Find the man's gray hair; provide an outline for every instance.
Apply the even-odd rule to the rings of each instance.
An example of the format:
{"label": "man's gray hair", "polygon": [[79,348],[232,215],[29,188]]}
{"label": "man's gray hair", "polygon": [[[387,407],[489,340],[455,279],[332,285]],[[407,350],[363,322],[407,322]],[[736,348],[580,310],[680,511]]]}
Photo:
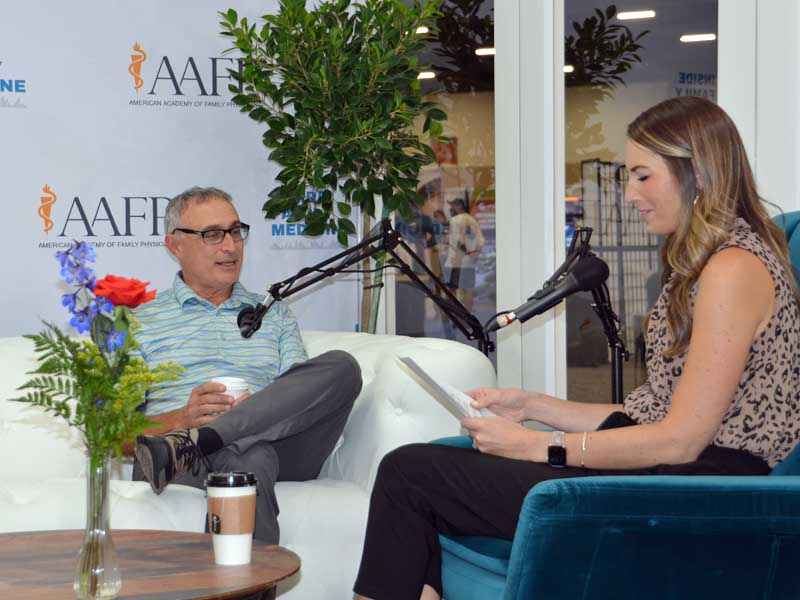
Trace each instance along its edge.
{"label": "man's gray hair", "polygon": [[167,206],[164,219],[165,233],[170,234],[179,224],[180,218],[186,207],[189,202],[204,202],[214,199],[220,199],[233,204],[233,199],[229,194],[219,188],[194,186],[179,194],[170,200]]}

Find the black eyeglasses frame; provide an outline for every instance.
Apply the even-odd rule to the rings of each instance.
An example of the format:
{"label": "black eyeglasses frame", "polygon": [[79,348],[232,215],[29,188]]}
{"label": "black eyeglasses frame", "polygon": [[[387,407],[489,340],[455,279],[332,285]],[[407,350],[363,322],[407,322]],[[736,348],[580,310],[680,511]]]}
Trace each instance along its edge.
{"label": "black eyeglasses frame", "polygon": [[[172,233],[181,232],[200,236],[204,243],[210,245],[217,245],[222,243],[227,233],[235,243],[246,240],[249,235],[250,226],[245,223],[241,222],[226,229],[218,228],[213,228],[205,230],[196,230],[185,228],[177,227],[172,230]],[[210,241],[207,234],[217,234],[221,232],[222,234],[218,241]],[[239,237],[234,236],[234,230],[239,230]]]}

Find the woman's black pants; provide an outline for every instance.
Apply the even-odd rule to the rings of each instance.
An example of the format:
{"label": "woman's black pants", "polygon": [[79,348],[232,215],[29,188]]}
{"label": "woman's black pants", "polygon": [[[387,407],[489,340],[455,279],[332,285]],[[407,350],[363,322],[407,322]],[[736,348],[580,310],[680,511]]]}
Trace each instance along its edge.
{"label": "woman's black pants", "polygon": [[[378,600],[418,600],[424,584],[430,585],[441,595],[441,550],[437,534],[485,536],[512,540],[523,501],[532,486],[544,480],[595,475],[748,475],[767,474],[770,469],[764,461],[744,451],[710,446],[693,462],[680,465],[663,465],[647,469],[627,470],[596,470],[570,467],[558,468],[544,464],[496,457],[473,450],[432,444],[413,444],[396,449],[385,456],[380,465],[371,498],[365,542],[359,573],[354,588],[356,593]],[[634,424],[616,412],[616,423],[610,427]]]}

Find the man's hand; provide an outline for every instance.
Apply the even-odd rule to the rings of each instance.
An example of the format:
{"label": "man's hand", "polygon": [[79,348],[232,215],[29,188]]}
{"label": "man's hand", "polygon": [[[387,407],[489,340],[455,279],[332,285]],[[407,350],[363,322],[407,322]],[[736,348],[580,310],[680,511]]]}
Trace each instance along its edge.
{"label": "man's hand", "polygon": [[501,417],[474,417],[461,419],[461,425],[468,430],[474,441],[474,447],[483,453],[521,460],[541,460],[541,452],[539,436],[541,432],[533,431]]}
{"label": "man's hand", "polygon": [[224,384],[212,382],[206,382],[194,388],[186,405],[181,410],[181,428],[191,429],[201,427],[213,421],[221,414],[228,411],[245,398],[236,399],[224,393],[226,389]]}
{"label": "man's hand", "polygon": [[478,409],[487,408],[497,415],[515,423],[519,423],[527,419],[525,411],[526,403],[526,393],[520,389],[512,388],[480,388],[466,392],[474,401],[471,406]]}
{"label": "man's hand", "polygon": [[[226,388],[224,384],[212,382],[207,382],[194,388],[187,403],[184,407],[149,417],[158,424],[141,432],[142,435],[161,435],[177,429],[187,429],[198,428],[211,422],[221,415],[250,397],[249,392],[236,398],[224,393]],[[132,441],[123,445],[123,453],[127,455],[133,454],[135,445]]]}

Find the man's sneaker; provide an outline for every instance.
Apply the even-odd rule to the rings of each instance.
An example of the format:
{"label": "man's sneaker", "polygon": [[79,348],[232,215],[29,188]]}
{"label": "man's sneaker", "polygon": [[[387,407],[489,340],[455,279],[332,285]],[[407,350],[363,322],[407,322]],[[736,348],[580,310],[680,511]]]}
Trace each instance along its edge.
{"label": "man's sneaker", "polygon": [[141,466],[144,476],[148,481],[156,494],[160,494],[168,484],[178,476],[191,471],[192,475],[198,475],[202,463],[211,472],[211,464],[196,444],[197,430],[189,430],[183,429],[170,432],[162,436],[154,436],[143,435],[137,436],[135,454]]}

